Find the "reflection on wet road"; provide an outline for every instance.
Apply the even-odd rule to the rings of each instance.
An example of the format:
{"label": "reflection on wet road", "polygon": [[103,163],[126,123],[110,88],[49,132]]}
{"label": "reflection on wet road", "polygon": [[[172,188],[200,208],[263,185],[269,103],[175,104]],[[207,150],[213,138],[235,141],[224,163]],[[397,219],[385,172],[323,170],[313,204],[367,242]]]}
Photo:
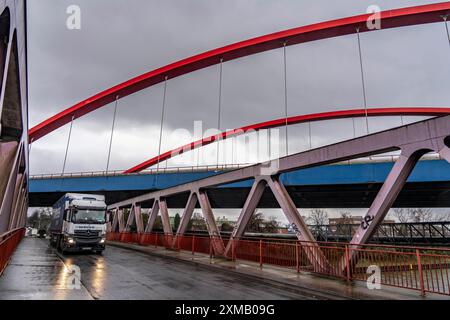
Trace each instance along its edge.
{"label": "reflection on wet road", "polygon": [[[297,293],[275,288],[263,283],[259,280],[241,276],[236,274],[144,254],[120,248],[109,246],[102,255],[90,254],[73,254],[60,258],[53,249],[49,248],[47,240],[31,238],[25,238],[20,245],[4,275],[0,279],[0,299],[259,299],[305,299],[310,298]],[[81,277],[81,285],[77,289],[76,284]]]}

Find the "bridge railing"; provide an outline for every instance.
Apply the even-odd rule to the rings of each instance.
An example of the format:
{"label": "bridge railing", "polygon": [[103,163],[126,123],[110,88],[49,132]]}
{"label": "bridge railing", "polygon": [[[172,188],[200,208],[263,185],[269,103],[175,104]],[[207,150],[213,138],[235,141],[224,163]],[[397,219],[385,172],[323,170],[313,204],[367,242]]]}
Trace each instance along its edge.
{"label": "bridge railing", "polygon": [[[225,257],[231,260],[241,260],[250,261],[256,264],[261,268],[265,265],[270,265],[287,268],[301,272],[314,273],[340,279],[368,282],[373,285],[389,286],[410,289],[420,291],[423,296],[428,292],[437,294],[450,295],[450,249],[383,245],[351,245],[347,243],[329,242],[319,242],[315,243],[288,239],[284,240],[276,239],[231,239],[222,237],[225,248],[231,240],[230,249],[226,252]],[[206,236],[192,235],[185,235],[179,236],[160,233],[134,233],[130,232],[116,233],[108,233],[107,240],[116,241],[191,253],[192,255],[201,254],[207,255],[211,258],[215,256],[213,242],[221,240]]]}
{"label": "bridge railing", "polygon": [[19,228],[7,232],[1,235],[0,236],[0,275],[2,274],[8,263],[15,249],[25,235],[25,228]]}
{"label": "bridge railing", "polygon": [[[238,164],[207,165],[193,166],[188,166],[170,167],[147,169],[137,173],[130,173],[124,174],[124,170],[95,171],[64,173],[40,174],[31,175],[29,179],[54,179],[65,178],[88,177],[120,176],[127,175],[159,174],[174,173],[206,172],[217,171],[224,171],[233,170],[253,165],[256,163],[242,163]],[[395,162],[399,156],[397,155],[376,155],[368,157],[343,161],[333,165],[338,165],[366,163]],[[442,157],[436,153],[430,153],[422,157],[422,160],[442,160]]]}
{"label": "bridge railing", "polygon": [[120,176],[127,175],[159,174],[172,173],[179,173],[202,172],[221,171],[232,170],[241,168],[255,164],[253,163],[244,163],[242,164],[226,164],[217,166],[217,165],[186,166],[151,169],[144,170],[138,173],[130,173],[124,174],[124,170],[101,171],[81,172],[65,173],[43,174],[31,175],[29,179],[54,179],[63,178],[86,177]]}
{"label": "bridge railing", "polygon": [[[379,225],[371,238],[373,242],[392,243],[396,243],[400,242],[414,244],[414,243],[429,244],[437,243],[441,244],[446,243],[450,243],[450,221],[437,221],[439,222],[389,223],[384,223]],[[350,241],[360,224],[332,224],[330,225],[309,225],[311,231],[317,240],[328,241]]]}

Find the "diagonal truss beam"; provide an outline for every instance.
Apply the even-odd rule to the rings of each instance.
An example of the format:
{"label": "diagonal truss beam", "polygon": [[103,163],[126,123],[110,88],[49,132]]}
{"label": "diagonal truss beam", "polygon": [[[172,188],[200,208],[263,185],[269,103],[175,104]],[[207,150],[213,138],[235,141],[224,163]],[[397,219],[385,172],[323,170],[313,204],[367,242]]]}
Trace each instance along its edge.
{"label": "diagonal truss beam", "polygon": [[144,232],[143,227],[143,222],[140,204],[133,204],[130,210],[130,211],[125,228],[125,232],[129,232],[134,223],[135,225],[136,223],[136,229],[138,233],[142,233]]}
{"label": "diagonal truss beam", "polygon": [[[267,185],[267,181],[264,179],[259,179],[261,180],[256,180],[253,184],[249,194],[245,202],[240,214],[237,222],[232,232],[231,239],[237,239],[242,237],[249,222],[251,217],[254,213]],[[225,253],[226,257],[232,245],[232,241],[229,241],[226,248]]]}
{"label": "diagonal truss beam", "polygon": [[119,232],[123,232],[125,228],[124,213],[123,209],[119,209],[117,214],[118,220],[118,222]]}
{"label": "diagonal truss beam", "polygon": [[351,240],[350,244],[355,245],[363,244],[367,243],[370,238],[384,218],[389,210],[392,206],[406,182],[410,174],[425,151],[417,151],[411,154],[401,154],[394,165],[364,218],[361,224]]}
{"label": "diagonal truss beam", "polygon": [[207,191],[201,190],[197,192],[198,198],[203,215],[205,218],[207,227],[215,254],[220,255],[224,255],[225,251],[224,244],[221,237],[220,232],[216,224],[214,216],[210,202],[206,192]]}
{"label": "diagonal truss beam", "polygon": [[118,208],[113,208],[115,209],[111,209],[112,222],[111,223],[111,230],[112,232],[116,232],[118,223]]}
{"label": "diagonal truss beam", "polygon": [[132,226],[134,222],[134,214],[135,204],[133,204],[130,209],[129,213],[124,230],[124,232],[128,232],[130,231]]}
{"label": "diagonal truss beam", "polygon": [[309,242],[305,245],[302,245],[305,253],[312,266],[318,271],[325,271],[329,266],[327,259],[317,244],[317,242],[304,220],[301,216],[292,199],[284,186],[281,182],[278,176],[274,177],[269,177],[267,181],[269,186],[282,210],[288,220],[291,227],[293,228],[298,239],[303,242]]}
{"label": "diagonal truss beam", "polygon": [[161,219],[163,227],[164,233],[166,235],[171,235],[173,234],[171,225],[170,224],[170,220],[168,210],[167,202],[165,198],[161,198],[159,201],[160,212],[161,214]]}
{"label": "diagonal truss beam", "polygon": [[[450,116],[444,116],[430,119],[400,127],[337,143],[277,159],[277,174],[305,168],[315,167],[392,151],[400,150],[412,144],[424,144],[431,150],[436,151],[437,141],[443,141],[450,133]],[[260,176],[267,164],[263,163],[223,173],[192,182],[183,184],[162,190],[152,192],[110,205],[111,208],[129,206],[133,203],[139,203],[160,197],[165,197],[230,183],[253,179]]]}
{"label": "diagonal truss beam", "polygon": [[190,194],[185,208],[184,208],[180,223],[178,229],[176,233],[178,235],[183,235],[185,232],[189,223],[198,200],[197,194],[195,192],[191,192]]}
{"label": "diagonal truss beam", "polygon": [[153,203],[152,207],[149,213],[149,216],[147,224],[145,229],[145,233],[151,233],[155,222],[159,212],[159,200],[155,199]]}
{"label": "diagonal truss beam", "polygon": [[137,231],[138,233],[142,233],[144,232],[143,215],[142,217],[141,205],[139,204],[135,204],[134,207],[134,213]]}

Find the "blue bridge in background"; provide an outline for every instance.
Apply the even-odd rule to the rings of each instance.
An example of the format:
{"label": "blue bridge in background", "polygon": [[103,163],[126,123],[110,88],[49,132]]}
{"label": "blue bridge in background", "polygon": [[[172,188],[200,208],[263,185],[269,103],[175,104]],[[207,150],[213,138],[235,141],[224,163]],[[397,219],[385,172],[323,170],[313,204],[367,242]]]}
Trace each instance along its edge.
{"label": "blue bridge in background", "polygon": [[[172,172],[154,174],[150,173],[133,174],[123,175],[93,176],[35,177],[30,178],[30,206],[45,206],[50,205],[61,195],[66,192],[101,193],[107,195],[107,200],[116,201],[125,196],[142,194],[153,190],[162,189],[220,174],[221,171],[211,171]],[[368,202],[372,198],[370,194],[378,189],[386,178],[393,165],[393,162],[372,162],[368,163],[338,164],[316,167],[299,170],[282,174],[281,179],[290,192],[298,192],[300,198],[304,201],[314,193],[325,203],[330,202],[330,207],[335,207],[334,202],[341,200],[347,202],[346,197],[357,199],[357,193],[366,192]],[[407,199],[399,199],[400,203],[406,201],[411,206],[422,206],[425,198],[430,197],[438,203],[433,205],[430,200],[430,206],[450,206],[450,164],[444,160],[425,160],[419,162],[410,176],[404,191]],[[242,189],[243,194],[251,187],[252,181],[243,181],[220,186],[210,192],[220,194],[226,198],[227,190],[232,189]],[[325,200],[323,196],[331,190],[347,193],[340,199],[339,194],[334,201]],[[221,205],[233,207],[234,199],[224,199]],[[413,190],[422,190],[422,195],[416,197]],[[352,207],[358,204],[347,203],[347,207]],[[425,185],[429,190],[423,195]],[[212,200],[217,197],[212,196]]]}

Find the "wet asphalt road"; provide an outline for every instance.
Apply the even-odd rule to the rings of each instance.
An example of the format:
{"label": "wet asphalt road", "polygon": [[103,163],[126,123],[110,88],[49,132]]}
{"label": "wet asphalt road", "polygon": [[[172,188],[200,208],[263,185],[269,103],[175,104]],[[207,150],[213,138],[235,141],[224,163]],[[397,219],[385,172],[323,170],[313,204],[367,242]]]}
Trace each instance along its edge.
{"label": "wet asphalt road", "polygon": [[[258,300],[275,299],[310,299],[310,295],[304,295],[294,292],[272,287],[259,279],[255,279],[219,270],[176,261],[116,247],[108,246],[103,255],[89,254],[73,254],[62,257],[53,249],[48,246],[48,240],[32,238],[25,238],[19,246],[4,274],[0,279],[0,299],[221,299],[254,299]],[[73,265],[80,267],[81,283],[79,290],[70,287],[77,279],[69,274],[69,270],[74,270]]]}

